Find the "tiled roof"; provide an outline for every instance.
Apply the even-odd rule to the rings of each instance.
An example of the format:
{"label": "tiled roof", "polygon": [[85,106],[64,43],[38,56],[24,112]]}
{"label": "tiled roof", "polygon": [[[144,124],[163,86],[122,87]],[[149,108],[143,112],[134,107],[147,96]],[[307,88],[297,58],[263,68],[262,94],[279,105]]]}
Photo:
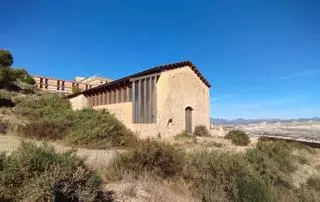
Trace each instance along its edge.
{"label": "tiled roof", "polygon": [[68,97],[73,97],[79,94],[92,92],[98,90],[108,87],[121,84],[122,83],[129,82],[129,80],[134,78],[151,74],[159,73],[170,70],[180,68],[187,66],[189,66],[195,73],[204,84],[210,88],[211,86],[210,84],[205,78],[191,61],[182,61],[184,62],[179,62],[175,63],[162,65],[158,66],[152,68],[135,74],[127,76],[117,80],[101,85],[97,86],[81,92],[74,94],[73,94]]}

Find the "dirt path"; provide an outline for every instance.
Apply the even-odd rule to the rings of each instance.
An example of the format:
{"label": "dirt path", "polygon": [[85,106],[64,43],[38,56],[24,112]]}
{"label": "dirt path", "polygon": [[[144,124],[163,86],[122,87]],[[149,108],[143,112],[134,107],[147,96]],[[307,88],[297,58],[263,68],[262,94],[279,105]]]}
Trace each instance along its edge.
{"label": "dirt path", "polygon": [[[80,158],[85,159],[85,162],[90,168],[95,169],[100,169],[109,165],[112,160],[122,151],[120,150],[93,150],[81,148],[77,149],[77,156]],[[22,140],[26,141],[25,139],[20,138],[15,136],[7,135],[0,135],[0,152],[6,152],[10,153],[18,148]],[[54,146],[56,151],[59,152],[63,152],[71,149],[71,147],[64,146],[56,143],[49,143],[49,144]],[[34,142],[39,145],[43,143],[40,141],[26,140],[29,141],[30,141]]]}

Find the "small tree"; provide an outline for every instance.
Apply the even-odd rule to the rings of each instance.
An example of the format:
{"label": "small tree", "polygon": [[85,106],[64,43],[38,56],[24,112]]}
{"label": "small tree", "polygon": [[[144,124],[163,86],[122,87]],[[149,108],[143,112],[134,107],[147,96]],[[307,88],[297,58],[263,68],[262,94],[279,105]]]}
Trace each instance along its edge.
{"label": "small tree", "polygon": [[10,67],[13,63],[13,58],[10,52],[6,50],[1,50],[0,48],[0,67]]}
{"label": "small tree", "polygon": [[25,83],[27,83],[33,85],[36,83],[33,78],[26,70],[21,68],[18,68],[14,70],[15,72],[15,74],[16,78]]}
{"label": "small tree", "polygon": [[1,67],[0,70],[0,88],[4,88],[2,87],[9,82],[14,81],[16,80],[15,71],[10,67]]}
{"label": "small tree", "polygon": [[33,85],[36,83],[33,78],[25,69],[19,68],[16,69],[11,67],[13,63],[13,58],[10,52],[6,50],[1,50],[0,48],[0,88],[7,88],[9,84],[11,86],[10,82],[15,81],[21,81],[21,82]]}

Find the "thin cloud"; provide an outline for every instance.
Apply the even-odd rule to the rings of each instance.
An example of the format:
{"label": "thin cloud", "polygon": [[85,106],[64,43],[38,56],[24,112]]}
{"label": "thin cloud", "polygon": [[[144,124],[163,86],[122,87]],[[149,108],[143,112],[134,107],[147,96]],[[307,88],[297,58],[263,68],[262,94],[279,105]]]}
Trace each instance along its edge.
{"label": "thin cloud", "polygon": [[299,72],[295,73],[282,76],[272,78],[272,80],[286,80],[293,79],[299,77],[311,76],[315,74],[317,72],[313,70],[307,70],[309,71]]}

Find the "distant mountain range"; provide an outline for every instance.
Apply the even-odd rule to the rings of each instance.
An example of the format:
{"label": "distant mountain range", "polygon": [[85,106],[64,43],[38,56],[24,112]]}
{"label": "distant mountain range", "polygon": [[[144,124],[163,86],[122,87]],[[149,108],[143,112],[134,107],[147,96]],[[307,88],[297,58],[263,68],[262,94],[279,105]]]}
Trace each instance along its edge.
{"label": "distant mountain range", "polygon": [[269,123],[274,123],[278,122],[285,123],[296,121],[320,121],[320,117],[316,117],[312,118],[308,118],[290,119],[244,119],[242,118],[231,120],[219,118],[210,118],[210,123],[215,125],[219,125],[236,124],[243,124],[260,123],[264,122]]}

